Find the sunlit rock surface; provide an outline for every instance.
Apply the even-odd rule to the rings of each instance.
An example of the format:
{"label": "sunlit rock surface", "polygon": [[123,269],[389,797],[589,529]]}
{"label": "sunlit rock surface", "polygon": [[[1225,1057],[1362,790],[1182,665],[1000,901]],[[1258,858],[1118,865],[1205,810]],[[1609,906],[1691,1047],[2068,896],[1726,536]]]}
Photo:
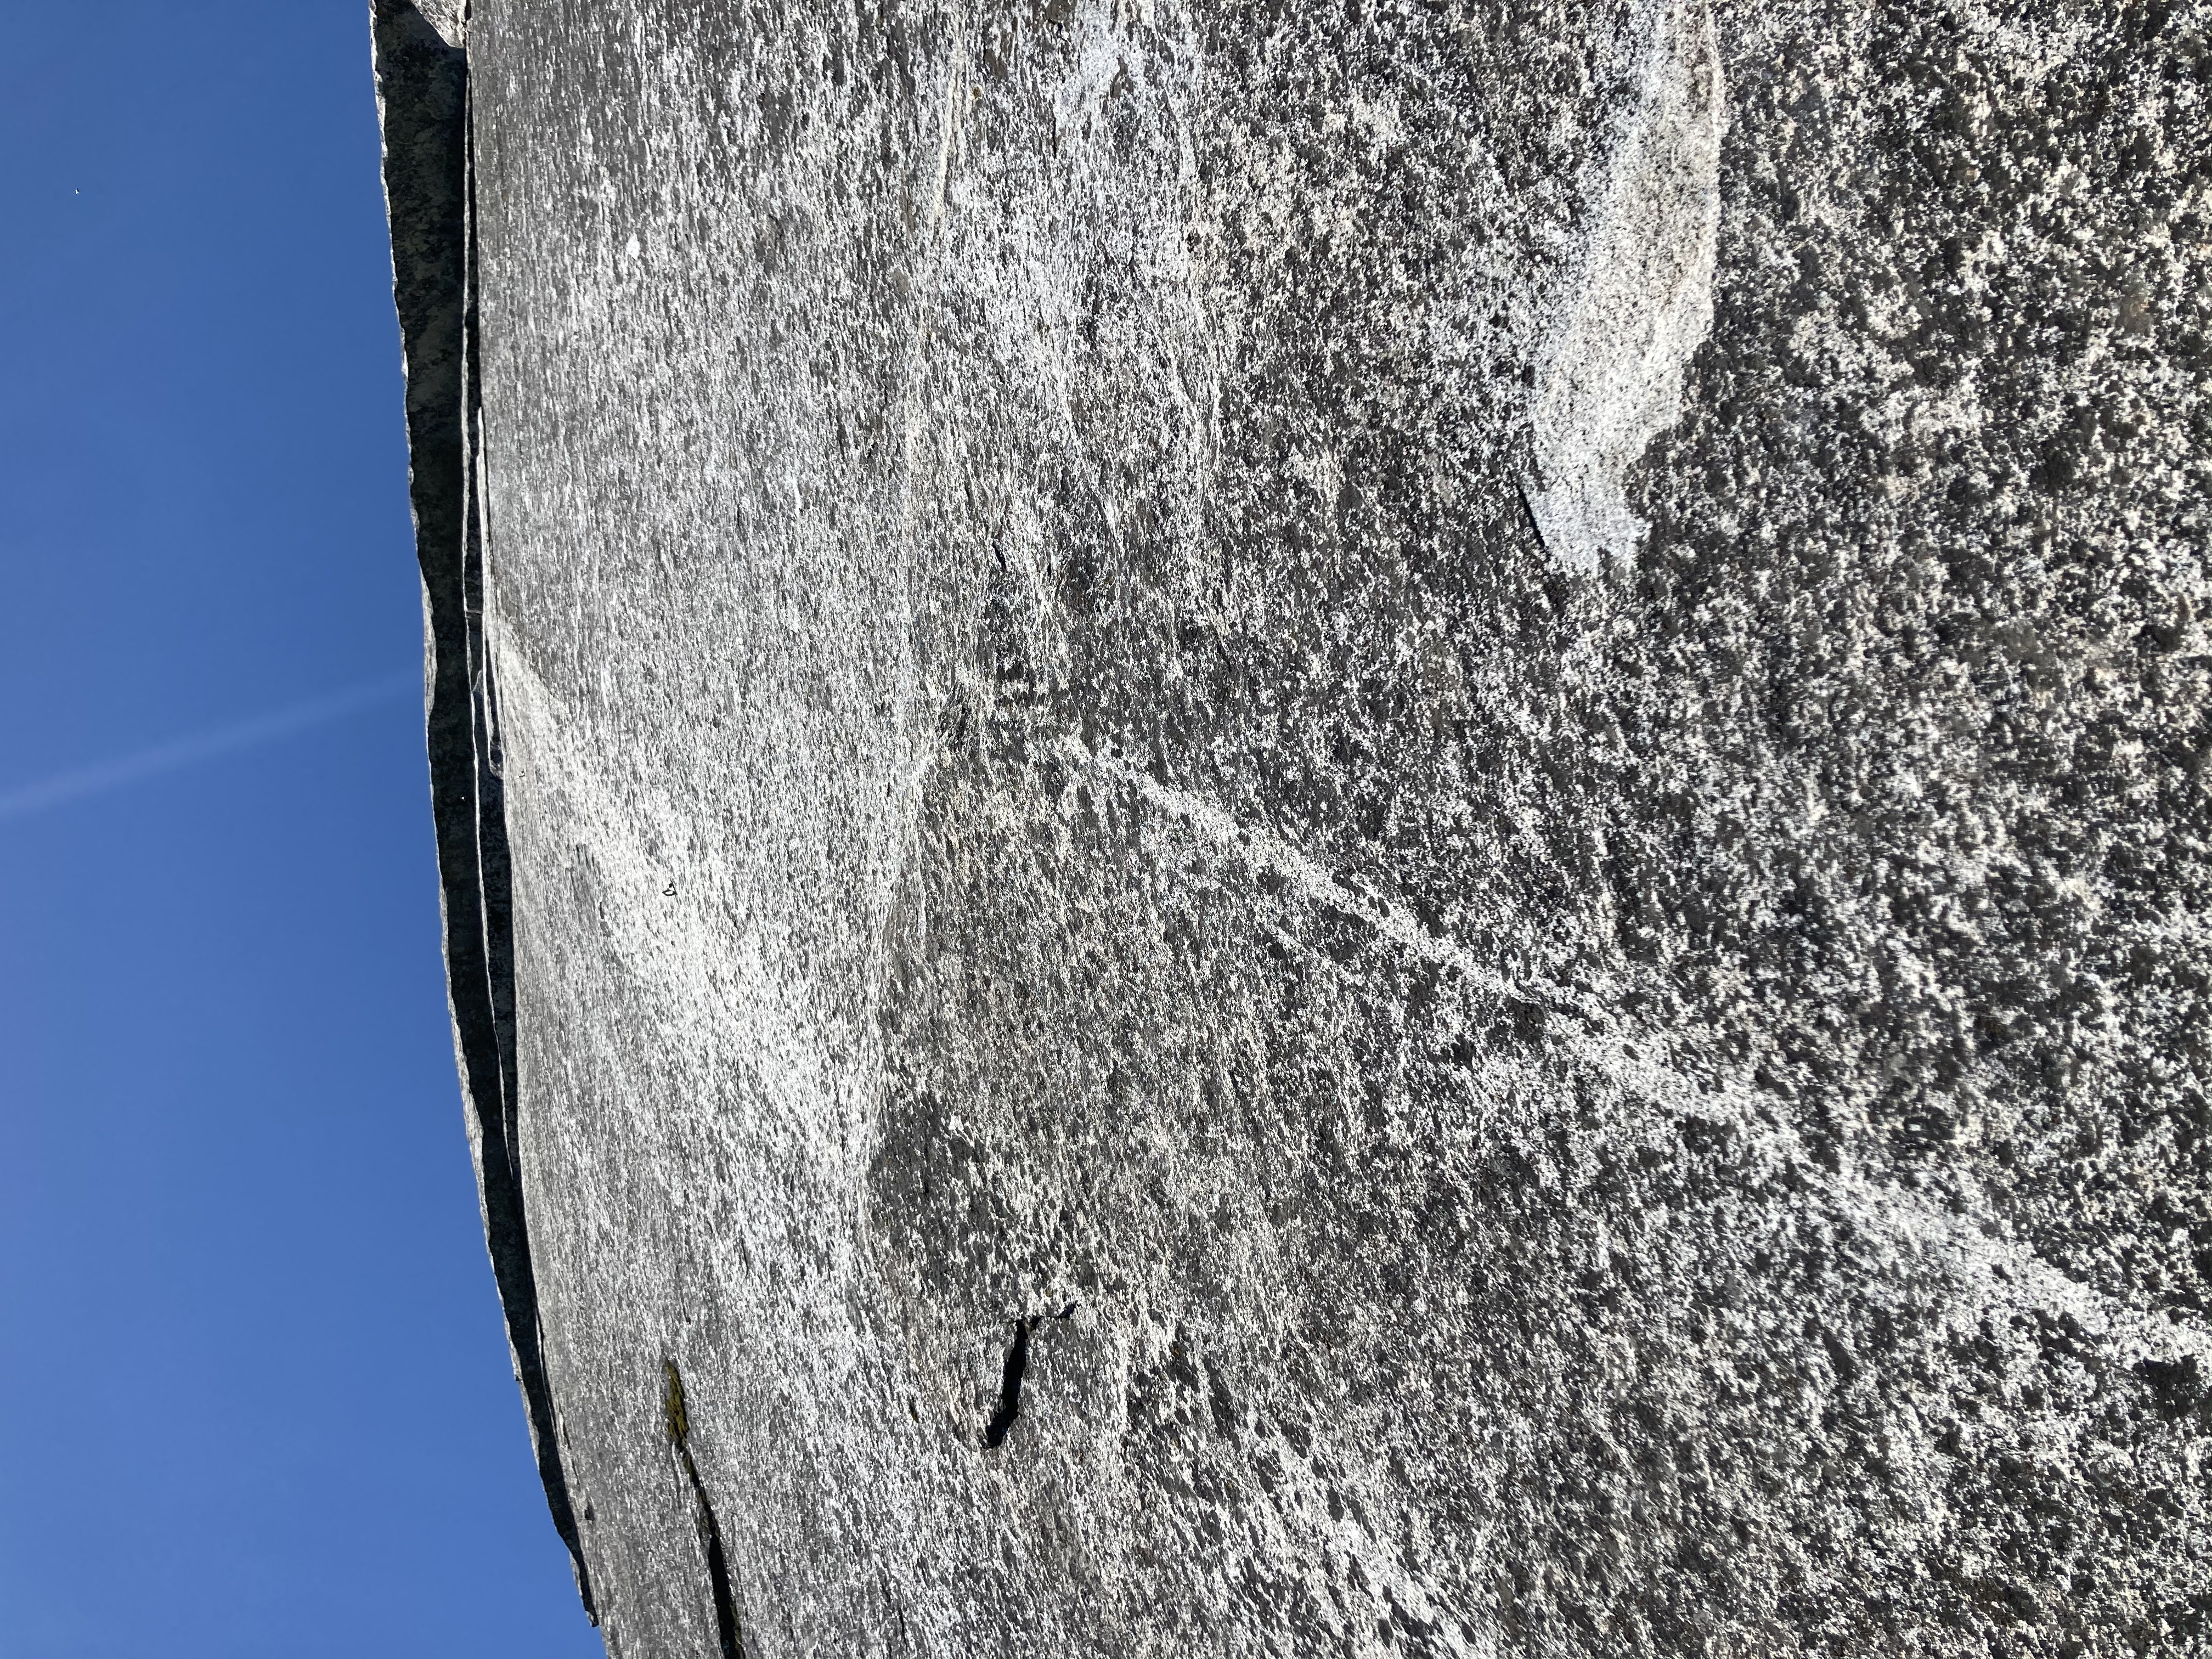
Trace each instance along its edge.
{"label": "sunlit rock surface", "polygon": [[460,1045],[501,1283],[550,1492],[617,1655],[2183,1655],[2212,1645],[2207,1124],[2208,229],[2212,15],[2204,5],[1657,0],[955,5],[478,0],[475,9],[375,6],[433,650],[433,760]]}

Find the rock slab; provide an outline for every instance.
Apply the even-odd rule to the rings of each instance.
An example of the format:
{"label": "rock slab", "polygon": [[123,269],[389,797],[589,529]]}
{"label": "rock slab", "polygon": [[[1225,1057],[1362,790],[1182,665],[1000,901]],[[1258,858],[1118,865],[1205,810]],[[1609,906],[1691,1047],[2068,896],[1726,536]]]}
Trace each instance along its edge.
{"label": "rock slab", "polygon": [[1282,3],[374,0],[429,641],[432,761],[457,1036],[495,1267],[552,1510],[613,1655],[2078,1656],[2212,1652],[2212,1187],[2207,1187],[2212,431],[2212,9],[2203,4],[1474,0]]}

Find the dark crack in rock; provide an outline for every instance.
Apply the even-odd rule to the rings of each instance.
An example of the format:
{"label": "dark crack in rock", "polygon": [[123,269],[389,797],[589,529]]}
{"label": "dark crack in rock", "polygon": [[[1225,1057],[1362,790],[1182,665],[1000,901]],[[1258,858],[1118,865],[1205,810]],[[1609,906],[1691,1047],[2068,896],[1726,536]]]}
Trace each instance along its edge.
{"label": "dark crack in rock", "polygon": [[[376,0],[434,683],[433,751],[455,1000],[500,1279],[548,1482],[617,1656],[2132,1656],[2212,1652],[2212,1211],[2207,1182],[2212,458],[2212,5],[2057,0],[1017,0],[989,8],[898,0],[480,0],[432,15]],[[460,173],[421,159],[420,28],[465,67]],[[465,268],[471,319],[422,301]]]}

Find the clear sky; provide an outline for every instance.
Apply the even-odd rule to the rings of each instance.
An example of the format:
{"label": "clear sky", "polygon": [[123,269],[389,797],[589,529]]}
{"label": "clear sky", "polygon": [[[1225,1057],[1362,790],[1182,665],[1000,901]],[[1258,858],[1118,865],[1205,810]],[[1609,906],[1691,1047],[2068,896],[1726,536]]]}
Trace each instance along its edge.
{"label": "clear sky", "polygon": [[443,1000],[418,694],[419,611],[406,513],[398,359],[379,191],[364,3],[296,0],[258,6],[113,0],[99,6],[10,6],[0,69],[0,1654],[9,1659],[550,1659],[598,1654],[538,1489],[477,1221]]}

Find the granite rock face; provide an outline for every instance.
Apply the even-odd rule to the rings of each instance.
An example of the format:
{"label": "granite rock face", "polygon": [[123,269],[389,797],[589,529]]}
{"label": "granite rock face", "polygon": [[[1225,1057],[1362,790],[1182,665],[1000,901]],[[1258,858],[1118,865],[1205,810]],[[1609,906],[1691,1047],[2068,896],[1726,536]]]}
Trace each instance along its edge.
{"label": "granite rock face", "polygon": [[431,641],[432,752],[459,1041],[501,1291],[552,1504],[615,1655],[2114,1655],[2212,1652],[2212,1188],[2207,1185],[2212,458],[2212,6],[1613,0],[682,3],[670,0],[374,3]]}

